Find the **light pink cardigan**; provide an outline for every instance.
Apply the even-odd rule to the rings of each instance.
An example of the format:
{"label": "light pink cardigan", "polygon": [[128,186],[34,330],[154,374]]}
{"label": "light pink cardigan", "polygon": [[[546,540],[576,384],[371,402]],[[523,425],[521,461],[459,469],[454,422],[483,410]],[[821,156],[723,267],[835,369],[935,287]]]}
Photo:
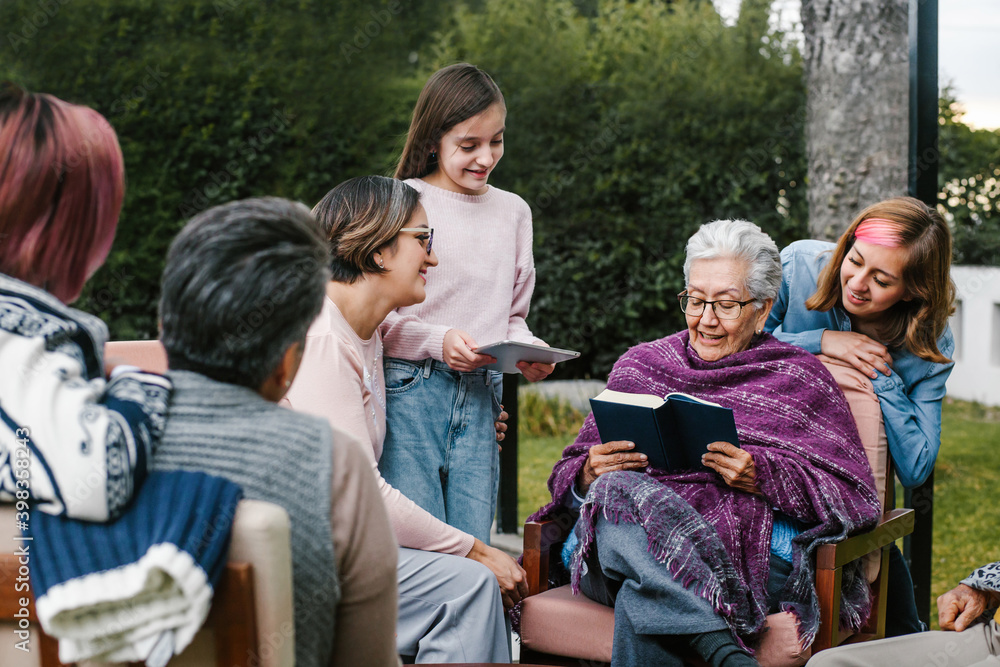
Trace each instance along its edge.
{"label": "light pink cardigan", "polygon": [[369,457],[398,542],[402,547],[466,556],[475,542],[472,536],[442,522],[421,508],[384,480],[378,471],[377,463],[381,455],[386,426],[381,338],[377,331],[369,340],[362,340],[353,330],[332,300],[327,297],[321,312],[308,331],[304,355],[297,375],[283,402],[293,409],[326,418],[334,428],[347,432],[363,443],[369,443],[370,447],[364,448]]}
{"label": "light pink cardigan", "polygon": [[464,329],[481,346],[507,339],[530,343],[542,342],[531,333],[526,322],[536,277],[532,249],[532,222],[530,206],[517,195],[490,186],[483,195],[467,195],[453,192],[431,185],[420,179],[407,179],[406,183],[421,193],[420,200],[434,233],[433,247],[440,263],[428,272],[425,299],[422,303],[392,311],[380,327],[385,342],[387,356],[417,361],[430,357],[443,362],[443,337],[450,328]]}

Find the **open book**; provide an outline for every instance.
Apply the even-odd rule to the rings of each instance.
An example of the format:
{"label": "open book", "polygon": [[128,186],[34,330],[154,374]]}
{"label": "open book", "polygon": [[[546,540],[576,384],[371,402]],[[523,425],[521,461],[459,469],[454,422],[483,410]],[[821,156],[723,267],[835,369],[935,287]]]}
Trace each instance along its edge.
{"label": "open book", "polygon": [[739,448],[739,442],[732,410],[683,393],[672,393],[663,398],[647,394],[633,394],[606,389],[596,397],[590,399],[594,417],[602,442],[623,440],[634,442],[636,451],[646,454],[650,467],[668,471],[702,468],[701,458],[707,451],[707,444],[722,440]]}

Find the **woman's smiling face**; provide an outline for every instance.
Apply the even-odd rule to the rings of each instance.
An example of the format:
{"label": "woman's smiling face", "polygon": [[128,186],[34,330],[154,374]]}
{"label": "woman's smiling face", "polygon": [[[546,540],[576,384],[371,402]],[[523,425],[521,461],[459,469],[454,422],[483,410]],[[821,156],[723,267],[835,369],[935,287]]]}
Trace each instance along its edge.
{"label": "woman's smiling face", "polygon": [[906,264],[907,257],[905,249],[887,247],[855,239],[853,245],[846,255],[840,269],[840,280],[843,307],[857,321],[870,323],[878,320],[882,314],[900,301],[906,299],[906,289],[902,277]]}
{"label": "woman's smiling face", "polygon": [[437,265],[438,261],[434,252],[427,253],[430,229],[423,206],[418,204],[406,225],[407,228],[427,228],[428,235],[404,231],[399,233],[394,246],[383,251],[384,268],[388,270],[382,277],[386,284],[386,288],[394,297],[395,307],[404,307],[423,302],[426,296],[427,269]]}
{"label": "woman's smiling face", "polygon": [[[706,304],[703,313],[698,316],[685,315],[692,348],[704,361],[716,361],[748,348],[756,331],[763,328],[772,303],[769,298],[763,305],[756,303],[746,303],[737,319],[718,319],[711,305]],[[707,301],[730,300],[743,302],[752,298],[745,285],[747,268],[742,261],[731,258],[697,259],[690,264],[687,295]]]}

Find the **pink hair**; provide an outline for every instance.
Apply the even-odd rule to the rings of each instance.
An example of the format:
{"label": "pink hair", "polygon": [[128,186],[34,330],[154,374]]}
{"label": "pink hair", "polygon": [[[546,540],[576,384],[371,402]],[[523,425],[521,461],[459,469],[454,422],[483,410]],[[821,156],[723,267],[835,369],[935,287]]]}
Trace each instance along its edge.
{"label": "pink hair", "polygon": [[893,248],[903,246],[900,225],[892,220],[881,218],[867,218],[856,226],[854,235],[856,239],[876,245]]}
{"label": "pink hair", "polygon": [[51,95],[27,93],[7,83],[0,91],[0,272],[46,289],[67,304],[78,297],[86,281],[103,262],[111,247],[124,195],[125,184],[123,156],[114,131],[106,119],[90,107],[70,104]]}

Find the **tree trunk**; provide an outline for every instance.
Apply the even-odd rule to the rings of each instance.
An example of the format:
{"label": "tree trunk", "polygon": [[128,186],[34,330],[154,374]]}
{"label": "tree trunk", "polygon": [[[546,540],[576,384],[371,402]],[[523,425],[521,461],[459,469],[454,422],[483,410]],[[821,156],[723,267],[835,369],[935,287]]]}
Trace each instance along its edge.
{"label": "tree trunk", "polygon": [[816,238],[836,239],[866,205],[907,192],[909,71],[908,66],[908,0],[803,0],[801,14],[804,32],[804,60],[807,95],[808,198],[811,234]]}

